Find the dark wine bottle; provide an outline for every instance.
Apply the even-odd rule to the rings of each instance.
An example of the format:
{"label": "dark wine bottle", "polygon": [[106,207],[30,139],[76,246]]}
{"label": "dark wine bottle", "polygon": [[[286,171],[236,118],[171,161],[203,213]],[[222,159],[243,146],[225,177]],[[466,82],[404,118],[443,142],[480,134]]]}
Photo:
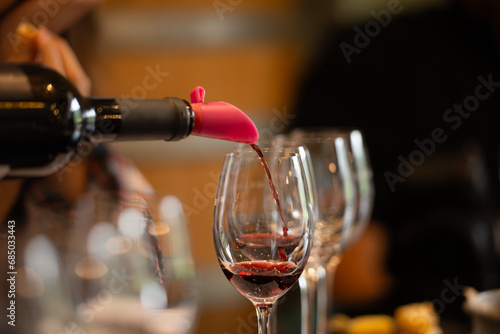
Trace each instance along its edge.
{"label": "dark wine bottle", "polygon": [[65,77],[46,67],[33,64],[1,64],[0,69],[0,177],[34,177],[45,176],[55,172],[69,162],[80,146],[85,144],[117,141],[156,140],[175,141],[194,135],[245,143],[255,143],[258,139],[258,133],[254,125],[246,115],[237,108],[224,102],[203,103],[204,92],[201,87],[192,92],[192,104],[178,97],[169,97],[161,99],[141,99],[82,97],[77,90]]}

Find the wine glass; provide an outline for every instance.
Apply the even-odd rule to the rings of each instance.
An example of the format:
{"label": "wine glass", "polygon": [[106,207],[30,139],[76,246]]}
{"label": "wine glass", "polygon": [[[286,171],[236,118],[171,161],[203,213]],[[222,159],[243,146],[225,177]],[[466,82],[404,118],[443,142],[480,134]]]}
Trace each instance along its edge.
{"label": "wine glass", "polygon": [[[342,248],[328,263],[326,267],[327,273],[328,287],[333,288],[333,282],[336,270],[342,259],[342,254],[346,248],[350,247],[358,241],[368,225],[371,215],[375,193],[373,181],[373,175],[367,150],[363,134],[359,129],[353,128],[334,128],[332,129],[317,129],[317,133],[332,134],[344,138],[347,147],[349,162],[353,177],[353,184],[355,188],[355,198],[353,215],[351,228],[346,231],[345,242]],[[327,307],[332,308],[333,306],[331,302],[327,302]],[[329,291],[326,296],[332,296],[334,291]]]}
{"label": "wine glass", "polygon": [[213,230],[214,244],[218,260],[223,272],[234,288],[253,303],[257,312],[260,334],[269,334],[269,318],[274,303],[295,284],[302,273],[308,259],[312,242],[313,224],[312,211],[306,178],[300,157],[296,154],[283,150],[263,149],[262,154],[262,161],[255,152],[234,152],[226,155],[220,176],[214,212],[214,226]]}
{"label": "wine glass", "polygon": [[371,217],[375,192],[373,180],[373,175],[367,149],[362,132],[358,129],[338,129],[333,129],[337,136],[344,138],[347,146],[349,161],[353,173],[354,185],[356,188],[356,197],[354,215],[352,226],[346,238],[346,245],[347,247],[355,243],[363,233],[367,226]]}
{"label": "wine glass", "polygon": [[[316,195],[314,178],[310,154],[306,146],[290,139],[286,134],[278,134],[270,138],[267,149],[275,150],[278,149],[293,153],[298,154],[302,162],[307,181],[308,189],[311,205],[314,212],[315,203],[314,203]],[[278,302],[273,307],[270,319],[270,325],[273,332],[277,332],[278,328]],[[253,152],[253,149],[249,145],[243,144],[239,144],[234,147],[233,152]],[[303,311],[307,314],[307,308]]]}
{"label": "wine glass", "polygon": [[301,290],[302,333],[318,333],[325,334],[327,330],[328,304],[328,287],[327,268],[328,264],[339,255],[345,246],[353,224],[356,201],[356,189],[354,183],[353,171],[349,161],[348,146],[344,137],[332,132],[320,132],[311,130],[297,129],[292,132],[291,137],[294,141],[305,145],[309,151],[315,184],[315,193],[316,197],[314,211],[315,226],[313,247],[311,253],[310,259],[304,272],[299,281]]}
{"label": "wine glass", "polygon": [[90,190],[73,205],[44,204],[30,210],[19,263],[24,274],[19,283],[33,291],[19,296],[19,301],[29,310],[30,322],[24,322],[30,333],[55,333],[70,331],[92,333],[145,333],[149,334],[170,333],[190,333],[194,328],[197,312],[197,300],[196,279],[182,209],[179,201],[171,196],[160,198],[149,196]]}

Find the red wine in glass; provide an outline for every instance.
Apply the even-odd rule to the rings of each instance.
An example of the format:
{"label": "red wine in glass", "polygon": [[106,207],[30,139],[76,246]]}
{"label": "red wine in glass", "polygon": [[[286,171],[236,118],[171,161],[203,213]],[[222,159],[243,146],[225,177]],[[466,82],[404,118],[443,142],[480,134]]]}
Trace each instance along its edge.
{"label": "red wine in glass", "polygon": [[272,192],[273,198],[276,203],[278,210],[283,226],[283,236],[287,236],[288,228],[285,223],[285,219],[284,219],[279,198],[279,196],[275,188],[268,165],[264,158],[263,154],[260,148],[257,144],[250,144],[250,145],[254,151],[258,154],[259,158],[264,169],[270,186]]}
{"label": "red wine in glass", "polygon": [[277,298],[286,292],[292,286],[296,283],[302,272],[302,268],[297,267],[293,262],[285,261],[281,262],[259,261],[249,261],[222,265],[220,265],[226,277],[241,294],[254,298],[261,299]]}

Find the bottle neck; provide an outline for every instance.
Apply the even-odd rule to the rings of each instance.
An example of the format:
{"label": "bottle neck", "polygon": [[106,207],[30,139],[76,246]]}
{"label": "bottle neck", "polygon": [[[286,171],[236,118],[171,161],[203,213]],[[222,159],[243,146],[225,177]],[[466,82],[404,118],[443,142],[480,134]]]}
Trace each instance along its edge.
{"label": "bottle neck", "polygon": [[147,99],[142,100],[119,98],[88,98],[88,105],[82,115],[85,120],[85,131],[90,140],[95,143],[101,142],[122,141],[155,140],[175,141],[187,137],[194,128],[194,113],[189,103],[179,98]]}

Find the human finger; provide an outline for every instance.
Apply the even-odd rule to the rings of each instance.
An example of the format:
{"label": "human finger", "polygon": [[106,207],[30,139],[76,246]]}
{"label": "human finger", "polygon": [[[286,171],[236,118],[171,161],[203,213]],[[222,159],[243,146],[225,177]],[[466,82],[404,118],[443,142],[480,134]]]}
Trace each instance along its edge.
{"label": "human finger", "polygon": [[67,77],[77,88],[82,95],[89,95],[91,90],[91,81],[87,75],[73,50],[69,45],[66,40],[60,38],[59,45],[59,49],[62,62],[64,67],[64,71]]}
{"label": "human finger", "polygon": [[63,75],[66,76],[65,68],[64,65],[60,50],[60,42],[57,36],[52,33],[44,27],[39,27],[36,38],[36,51],[37,53],[35,59],[37,62],[49,67]]}
{"label": "human finger", "polygon": [[15,62],[31,62],[34,60],[36,53],[36,39],[38,32],[36,27],[26,22],[22,22],[17,26],[15,35],[11,37],[13,38],[11,42],[17,46],[12,48],[12,52],[6,57],[6,61]]}

